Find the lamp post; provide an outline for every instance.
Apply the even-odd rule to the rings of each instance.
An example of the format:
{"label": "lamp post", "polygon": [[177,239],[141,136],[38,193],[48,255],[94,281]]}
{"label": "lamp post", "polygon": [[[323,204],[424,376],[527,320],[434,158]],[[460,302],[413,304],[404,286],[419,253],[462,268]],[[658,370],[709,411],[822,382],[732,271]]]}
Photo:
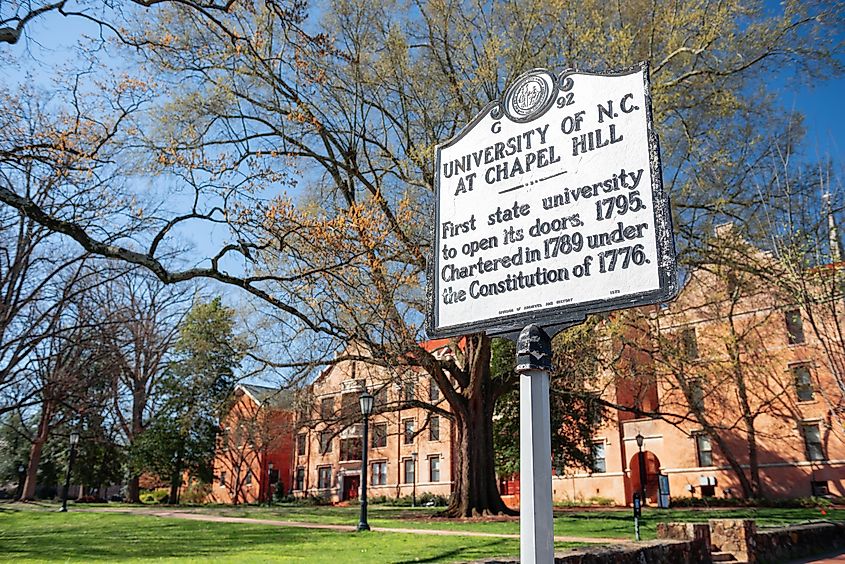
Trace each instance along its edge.
{"label": "lamp post", "polygon": [[72,467],[76,456],[76,446],[79,440],[79,434],[76,432],[72,432],[69,437],[70,449],[68,465],[66,474],[66,478],[63,491],[61,512],[67,512],[67,502],[71,476]]}
{"label": "lamp post", "polygon": [[16,495],[16,499],[20,499],[22,497],[24,482],[26,467],[22,464],[20,464],[17,470],[18,472],[18,485]]}
{"label": "lamp post", "polygon": [[415,451],[411,453],[413,466],[413,472],[412,495],[412,507],[416,507],[416,481],[417,465],[418,453]]}
{"label": "lamp post", "polygon": [[271,462],[268,463],[267,488],[267,503],[269,508],[272,504],[272,501],[274,492],[273,484],[271,480],[272,472],[274,468],[274,464]]}
{"label": "lamp post", "polygon": [[644,438],[639,431],[635,438],[639,451],[638,455],[639,465],[641,500],[642,504],[645,504],[646,500],[646,489],[645,458],[643,448]]}
{"label": "lamp post", "polygon": [[363,420],[362,453],[361,484],[360,520],[356,531],[369,531],[370,527],[367,521],[367,507],[368,455],[368,419],[373,410],[374,396],[365,390],[359,397],[359,402]]}

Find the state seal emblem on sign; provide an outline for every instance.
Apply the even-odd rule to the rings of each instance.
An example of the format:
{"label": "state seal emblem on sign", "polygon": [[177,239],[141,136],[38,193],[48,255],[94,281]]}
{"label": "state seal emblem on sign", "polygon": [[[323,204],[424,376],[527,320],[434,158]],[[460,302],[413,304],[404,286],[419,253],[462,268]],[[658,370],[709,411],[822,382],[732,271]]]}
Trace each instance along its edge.
{"label": "state seal emblem on sign", "polygon": [[506,94],[502,110],[514,122],[521,123],[529,121],[543,114],[552,105],[557,89],[556,80],[554,76],[544,70],[533,70],[519,77]]}

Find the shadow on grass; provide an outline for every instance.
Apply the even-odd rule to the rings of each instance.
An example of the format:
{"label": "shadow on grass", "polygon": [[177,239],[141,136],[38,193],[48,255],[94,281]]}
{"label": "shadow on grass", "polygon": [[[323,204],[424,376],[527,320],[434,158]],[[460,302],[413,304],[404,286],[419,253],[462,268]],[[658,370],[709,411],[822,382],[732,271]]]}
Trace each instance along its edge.
{"label": "shadow on grass", "polygon": [[445,550],[435,555],[423,558],[416,557],[408,560],[396,561],[395,564],[427,563],[449,561],[458,558],[464,559],[468,558],[473,559],[488,557],[492,554],[499,552],[511,543],[503,540],[493,540],[481,543],[471,548],[462,547],[449,550]]}
{"label": "shadow on grass", "polygon": [[271,545],[276,549],[282,549],[286,546],[314,541],[316,537],[332,534],[315,530],[274,528],[246,525],[233,526],[223,523],[181,521],[135,516],[68,513],[59,515],[25,511],[3,513],[0,526],[0,558],[81,561],[116,561],[132,558],[156,559],[185,557],[198,558],[220,556],[241,552],[245,547],[260,550]]}

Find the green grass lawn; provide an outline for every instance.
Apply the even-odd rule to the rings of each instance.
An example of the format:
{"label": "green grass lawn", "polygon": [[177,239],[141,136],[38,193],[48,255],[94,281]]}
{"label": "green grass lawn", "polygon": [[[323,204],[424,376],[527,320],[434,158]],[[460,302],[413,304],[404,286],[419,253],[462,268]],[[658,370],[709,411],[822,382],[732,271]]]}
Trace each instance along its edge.
{"label": "green grass lawn", "polygon": [[[657,522],[694,522],[717,518],[749,518],[757,520],[759,527],[778,526],[824,519],[845,520],[845,509],[827,510],[827,515],[822,515],[818,509],[785,509],[763,508],[721,509],[682,509],[660,510],[646,508],[641,526],[642,538],[651,539],[656,537]],[[400,508],[384,506],[370,506],[368,522],[374,527],[391,527],[480,531],[492,533],[519,534],[519,518],[486,521],[470,520],[453,520],[436,517],[438,508]],[[191,508],[195,512],[236,517],[248,517],[331,524],[357,524],[358,506],[336,507],[332,506],[316,507],[288,504],[270,507],[242,506],[207,506]],[[633,538],[633,520],[630,510],[576,510],[556,511],[554,529],[556,535],[592,538]]]}
{"label": "green grass lawn", "polygon": [[[139,514],[99,513],[81,512],[97,506],[72,506],[68,514],[57,513],[55,504],[0,504],[0,561],[33,562],[138,562],[151,559],[174,562],[354,562],[457,562],[497,556],[518,556],[518,540],[453,536],[418,535],[377,532],[378,527],[466,530],[495,533],[519,534],[519,518],[490,520],[449,520],[436,517],[436,508],[370,507],[370,524],[376,530],[366,534],[252,524],[233,524],[190,521]],[[845,510],[828,510],[826,517],[815,509],[764,509],[701,510],[645,510],[642,531],[644,539],[655,538],[657,523],[663,521],[704,521],[711,518],[755,518],[762,527],[825,519],[845,520]],[[218,515],[332,524],[356,525],[359,507],[309,507],[299,505],[177,508],[162,506],[124,506],[109,503],[109,508],[131,507],[140,512],[175,509]],[[603,537],[629,539],[633,537],[632,519],[629,510],[579,510],[557,511],[555,521],[555,534],[591,538]],[[559,550],[575,544],[557,543]]]}
{"label": "green grass lawn", "polygon": [[[345,563],[460,562],[498,556],[517,556],[519,551],[518,539],[508,539],[380,533],[356,533],[259,525],[201,522],[142,515],[73,512],[63,513],[41,509],[0,508],[0,561],[29,562],[140,562],[152,559],[165,562],[264,562]],[[574,544],[558,543],[555,548],[563,549]]]}

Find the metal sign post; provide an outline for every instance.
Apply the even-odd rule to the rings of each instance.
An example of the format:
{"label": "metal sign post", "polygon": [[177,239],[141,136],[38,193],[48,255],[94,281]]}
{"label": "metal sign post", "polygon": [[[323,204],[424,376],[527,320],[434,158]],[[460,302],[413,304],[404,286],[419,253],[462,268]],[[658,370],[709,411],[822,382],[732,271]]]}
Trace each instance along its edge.
{"label": "metal sign post", "polygon": [[558,327],[578,322],[591,314],[669,301],[679,291],[669,199],[663,189],[658,138],[653,126],[648,64],[644,62],[627,69],[596,74],[569,68],[558,74],[545,69],[532,69],[514,80],[501,99],[492,101],[457,135],[436,148],[435,199],[427,289],[428,299],[427,332],[429,339],[479,333],[512,335],[520,330],[517,367],[520,377],[521,562],[547,564],[554,561],[553,547],[549,389],[551,358],[549,335],[540,327]]}
{"label": "metal sign post", "polygon": [[551,366],[551,340],[541,327],[533,324],[524,328],[518,337],[516,370],[520,375],[520,541],[521,564],[548,564],[554,561],[550,424],[549,373]]}
{"label": "metal sign post", "polygon": [[633,493],[633,510],[634,518],[635,540],[639,541],[641,540],[640,533],[640,525],[639,520],[641,516],[641,502],[639,493]]}

